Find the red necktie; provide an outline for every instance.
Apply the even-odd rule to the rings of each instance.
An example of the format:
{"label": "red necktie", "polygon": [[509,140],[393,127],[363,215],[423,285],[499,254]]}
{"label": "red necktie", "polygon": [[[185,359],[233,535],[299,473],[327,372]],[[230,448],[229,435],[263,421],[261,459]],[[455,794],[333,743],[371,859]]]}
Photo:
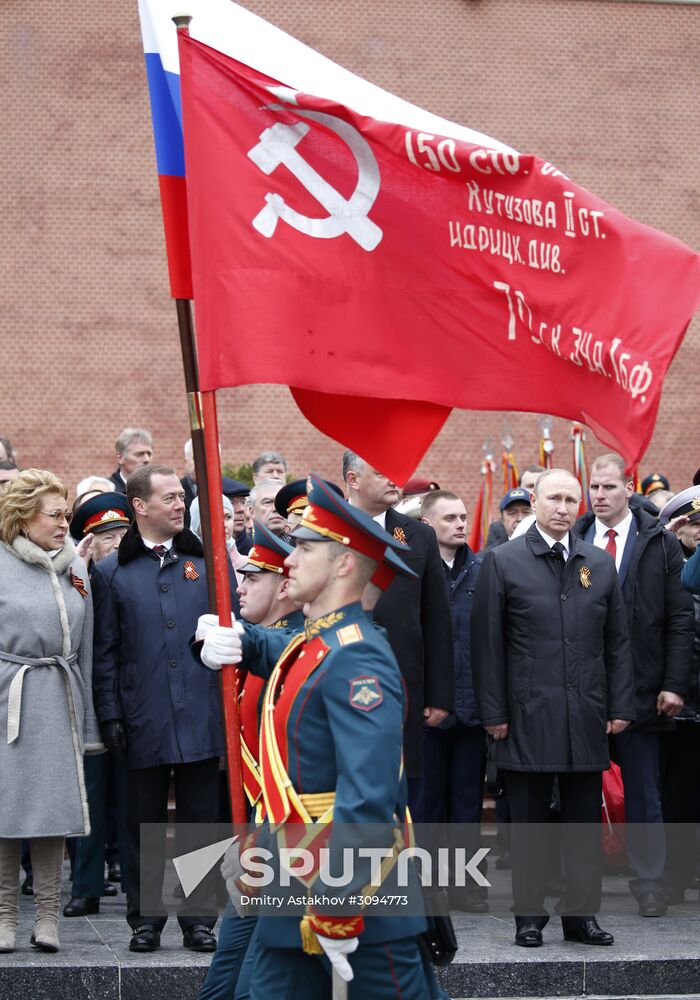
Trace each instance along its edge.
{"label": "red necktie", "polygon": [[616,561],[617,549],[616,540],[617,532],[613,529],[609,529],[605,534],[608,540],[605,547],[605,551],[609,553],[612,557]]}

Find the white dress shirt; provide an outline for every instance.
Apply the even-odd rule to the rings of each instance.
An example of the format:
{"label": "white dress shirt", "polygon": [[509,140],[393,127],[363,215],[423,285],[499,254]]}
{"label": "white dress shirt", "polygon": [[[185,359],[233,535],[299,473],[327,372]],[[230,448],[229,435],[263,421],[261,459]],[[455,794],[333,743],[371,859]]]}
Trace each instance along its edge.
{"label": "white dress shirt", "polygon": [[551,549],[556,542],[559,540],[564,548],[564,557],[565,561],[568,560],[570,549],[570,541],[568,532],[563,538],[559,539],[553,538],[542,530],[539,525],[536,525],[538,531],[543,539]]}
{"label": "white dress shirt", "polygon": [[[619,572],[623,554],[629,533],[633,526],[633,514],[629,510],[627,515],[621,522],[611,527],[617,534],[614,540],[616,544],[616,557],[615,561],[617,571]],[[606,533],[611,529],[596,517],[595,522],[595,532],[593,543],[598,548],[605,549],[608,543],[608,539]]]}
{"label": "white dress shirt", "polygon": [[[171,538],[164,542],[158,543],[151,541],[147,539],[142,536],[142,540],[145,546],[149,549],[154,549],[156,545],[161,544],[168,552],[172,547],[173,543],[173,539]],[[162,567],[165,556],[160,556],[161,565]]]}
{"label": "white dress shirt", "polygon": [[379,514],[373,517],[373,520],[384,530],[386,530],[386,510]]}

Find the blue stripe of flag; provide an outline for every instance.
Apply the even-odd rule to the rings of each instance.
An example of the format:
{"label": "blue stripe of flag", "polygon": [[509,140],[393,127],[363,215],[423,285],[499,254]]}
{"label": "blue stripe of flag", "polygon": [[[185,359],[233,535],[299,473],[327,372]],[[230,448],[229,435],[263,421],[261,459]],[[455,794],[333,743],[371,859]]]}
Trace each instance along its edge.
{"label": "blue stripe of flag", "polygon": [[179,74],[164,71],[159,53],[146,53],[145,58],[155,140],[158,175],[185,176],[185,166],[182,127],[182,117]]}

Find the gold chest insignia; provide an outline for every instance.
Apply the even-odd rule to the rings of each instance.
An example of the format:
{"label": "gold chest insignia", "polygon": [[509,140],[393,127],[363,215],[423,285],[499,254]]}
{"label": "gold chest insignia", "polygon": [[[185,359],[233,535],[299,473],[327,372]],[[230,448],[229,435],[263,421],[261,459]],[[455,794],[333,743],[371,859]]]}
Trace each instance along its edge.
{"label": "gold chest insignia", "polygon": [[583,566],[580,570],[579,575],[581,585],[587,590],[591,585],[591,574],[590,570],[587,566]]}
{"label": "gold chest insignia", "polygon": [[393,536],[394,538],[404,544],[406,544],[406,536],[404,530],[401,526],[394,527]]}

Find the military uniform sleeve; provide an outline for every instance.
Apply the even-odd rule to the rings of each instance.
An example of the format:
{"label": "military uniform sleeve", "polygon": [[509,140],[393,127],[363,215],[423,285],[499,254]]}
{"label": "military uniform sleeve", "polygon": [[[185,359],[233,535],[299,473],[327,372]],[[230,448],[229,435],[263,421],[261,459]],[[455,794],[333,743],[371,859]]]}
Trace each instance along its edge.
{"label": "military uniform sleeve", "polygon": [[604,658],[607,682],[607,719],[635,720],[635,685],[627,615],[624,604],[624,600],[616,571],[610,566],[610,587],[604,631]]}
{"label": "military uniform sleeve", "polygon": [[694,632],[694,611],[692,597],[684,588],[680,578],[683,568],[683,558],[680,544],[674,536],[666,534],[662,539],[665,555],[665,659],[663,684],[661,690],[670,691],[685,697],[688,691],[693,652]]}
{"label": "military uniform sleeve", "polygon": [[486,554],[480,570],[475,592],[471,618],[471,654],[474,686],[480,718],[483,726],[499,725],[509,722],[508,692],[506,679],[505,618],[506,613],[505,586],[501,566],[495,557],[498,550]]}
{"label": "military uniform sleeve", "polygon": [[436,537],[431,530],[427,536],[428,550],[421,592],[421,619],[424,641],[424,705],[451,711],[454,707],[454,675],[452,622],[447,587]]}
{"label": "military uniform sleeve", "polygon": [[241,666],[243,670],[263,678],[268,679],[282,653],[293,637],[288,631],[282,629],[272,630],[256,625],[241,622],[244,628],[242,639],[243,655]]}
{"label": "military uniform sleeve", "polygon": [[683,587],[692,594],[700,594],[700,545],[693,555],[685,564],[682,570],[681,579]]}
{"label": "military uniform sleeve", "polygon": [[99,722],[124,718],[119,693],[119,617],[109,580],[97,564],[92,573],[91,584],[93,597],[94,617],[93,664],[92,668],[94,703]]}
{"label": "military uniform sleeve", "polygon": [[337,770],[337,781],[335,790],[334,823],[390,823],[398,800],[401,768],[403,719],[402,688],[398,666],[389,660],[385,651],[364,641],[334,651],[332,664],[322,681],[322,695],[333,739]]}

